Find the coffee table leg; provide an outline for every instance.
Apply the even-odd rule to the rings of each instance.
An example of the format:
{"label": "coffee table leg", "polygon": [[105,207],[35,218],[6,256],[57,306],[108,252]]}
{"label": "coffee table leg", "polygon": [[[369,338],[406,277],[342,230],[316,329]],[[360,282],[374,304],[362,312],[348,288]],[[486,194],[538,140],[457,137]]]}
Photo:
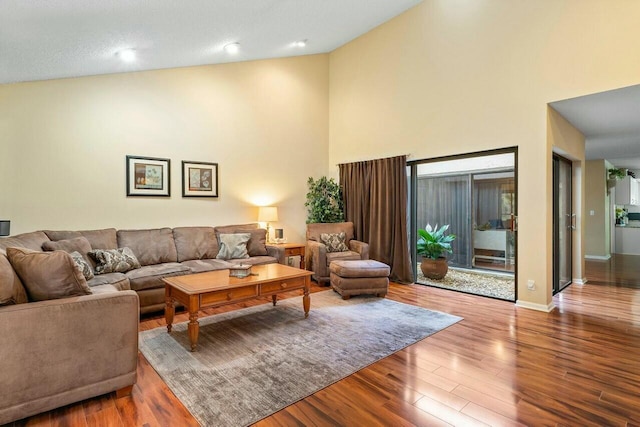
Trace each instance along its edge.
{"label": "coffee table leg", "polygon": [[273,295],[272,296],[272,300],[273,306],[275,306],[277,301],[277,295],[275,294]]}
{"label": "coffee table leg", "polygon": [[197,311],[191,312],[189,314],[188,333],[191,346],[191,350],[193,353],[196,349],[198,339],[199,329],[198,316],[198,312]]}
{"label": "coffee table leg", "polygon": [[167,326],[167,331],[170,333],[172,330],[172,325],[174,318],[175,308],[172,297],[166,297],[165,317]]}
{"label": "coffee table leg", "polygon": [[305,318],[307,318],[309,313],[310,307],[310,279],[308,275],[305,279],[305,283],[303,299],[303,304],[305,316]]}

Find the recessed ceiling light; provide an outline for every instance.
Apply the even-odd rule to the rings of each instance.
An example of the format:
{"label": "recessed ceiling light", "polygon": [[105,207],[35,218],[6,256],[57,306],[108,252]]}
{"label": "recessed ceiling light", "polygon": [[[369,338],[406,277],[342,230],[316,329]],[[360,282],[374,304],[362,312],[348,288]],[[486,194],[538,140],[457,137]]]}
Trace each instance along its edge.
{"label": "recessed ceiling light", "polygon": [[127,62],[131,62],[135,61],[136,57],[136,53],[135,49],[131,48],[127,48],[117,52],[117,55],[122,61]]}
{"label": "recessed ceiling light", "polygon": [[295,42],[294,45],[297,47],[305,47],[307,42],[306,38],[305,40],[300,40]]}
{"label": "recessed ceiling light", "polygon": [[229,54],[236,54],[239,52],[240,44],[236,42],[232,42],[234,43],[230,43],[224,46],[224,50]]}

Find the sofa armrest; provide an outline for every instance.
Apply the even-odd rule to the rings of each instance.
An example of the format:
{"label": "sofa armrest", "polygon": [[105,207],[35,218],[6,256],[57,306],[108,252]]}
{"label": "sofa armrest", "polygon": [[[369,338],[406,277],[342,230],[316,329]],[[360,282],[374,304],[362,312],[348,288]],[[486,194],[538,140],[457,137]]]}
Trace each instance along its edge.
{"label": "sofa armrest", "polygon": [[139,315],[139,301],[135,290],[98,293],[89,295],[0,307],[0,359],[2,363],[2,386],[0,390],[0,424],[81,400],[127,387],[136,382]]}
{"label": "sofa armrest", "polygon": [[285,249],[283,247],[271,246],[267,244],[266,247],[268,256],[269,256],[273,257],[277,259],[279,264],[284,264],[286,265],[285,253]]}
{"label": "sofa armrest", "polygon": [[358,241],[354,239],[352,239],[349,243],[350,250],[356,252],[360,254],[362,260],[368,260],[369,258],[369,244],[364,242]]}
{"label": "sofa armrest", "polygon": [[319,242],[311,240],[307,240],[307,247],[309,253],[310,251],[310,256],[308,257],[310,264],[310,269],[315,273],[316,277],[325,277],[329,276],[329,272],[327,264],[326,255],[326,246]]}

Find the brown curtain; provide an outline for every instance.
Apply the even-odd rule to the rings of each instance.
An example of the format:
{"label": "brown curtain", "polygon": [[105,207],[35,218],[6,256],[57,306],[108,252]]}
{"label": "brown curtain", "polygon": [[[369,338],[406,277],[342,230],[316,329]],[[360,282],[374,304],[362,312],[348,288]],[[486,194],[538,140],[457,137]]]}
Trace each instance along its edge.
{"label": "brown curtain", "polygon": [[383,262],[391,267],[390,279],[396,282],[405,283],[413,283],[413,278],[408,245],[407,220],[407,189],[406,156],[343,164],[339,165],[340,179],[343,195],[346,221],[354,222],[355,239],[367,242],[370,247],[370,258]]}

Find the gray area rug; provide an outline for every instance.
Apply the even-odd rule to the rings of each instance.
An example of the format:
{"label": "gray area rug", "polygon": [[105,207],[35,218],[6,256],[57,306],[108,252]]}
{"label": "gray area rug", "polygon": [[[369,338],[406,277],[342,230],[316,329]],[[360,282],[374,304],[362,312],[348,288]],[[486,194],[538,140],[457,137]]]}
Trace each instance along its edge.
{"label": "gray area rug", "polygon": [[200,319],[200,332],[197,352],[190,353],[186,322],[175,324],[170,335],[164,327],[141,332],[139,336],[140,350],[174,393],[203,426],[244,426],[255,422],[395,352],[461,320],[462,318],[380,298],[360,296],[344,301],[334,291],[312,293],[309,317],[304,319],[301,297],[280,300],[276,307],[267,304]]}

